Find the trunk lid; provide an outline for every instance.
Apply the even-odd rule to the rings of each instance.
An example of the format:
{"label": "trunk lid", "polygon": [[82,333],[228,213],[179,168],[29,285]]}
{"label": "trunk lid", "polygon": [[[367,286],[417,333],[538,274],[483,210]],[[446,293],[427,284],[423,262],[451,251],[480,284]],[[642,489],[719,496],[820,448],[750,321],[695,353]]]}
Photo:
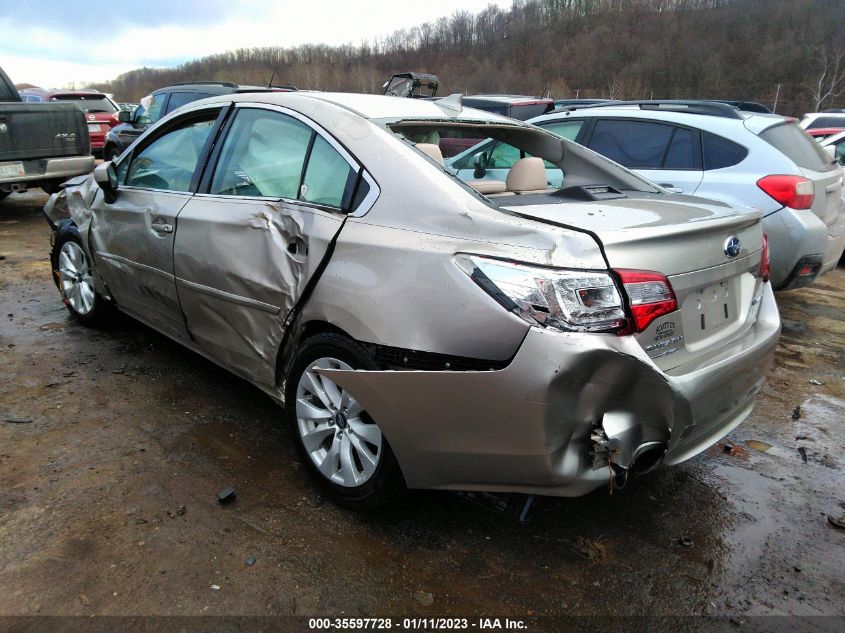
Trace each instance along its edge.
{"label": "trunk lid", "polygon": [[[601,244],[610,267],[614,269],[634,269],[660,272],[669,279],[678,303],[678,310],[657,319],[636,337],[657,366],[668,371],[700,359],[743,335],[754,322],[762,285],[756,274],[760,267],[762,236],[761,213],[756,209],[732,207],[722,203],[688,196],[649,194],[632,194],[628,197],[591,203],[525,204],[511,198],[501,200],[498,205],[504,210],[543,222],[565,225],[592,232]],[[740,243],[738,253],[732,257],[726,253],[728,240],[735,237]]]}
{"label": "trunk lid", "polygon": [[[582,204],[570,202],[545,203],[554,199],[547,196],[530,198],[544,202],[539,204],[524,204],[530,196],[515,196],[495,199],[501,209],[539,221],[585,229],[597,235],[611,267],[658,271],[668,276],[687,273],[716,266],[759,252],[762,239],[759,210],[733,207],[723,203],[690,196],[633,193],[616,199]],[[732,236],[738,237],[742,245],[737,256],[729,257],[725,252],[725,241]]]}
{"label": "trunk lid", "polygon": [[82,113],[71,104],[51,103],[0,103],[0,121],[3,125],[4,133],[0,134],[0,161],[28,160],[33,159],[85,155],[90,151],[88,132]]}

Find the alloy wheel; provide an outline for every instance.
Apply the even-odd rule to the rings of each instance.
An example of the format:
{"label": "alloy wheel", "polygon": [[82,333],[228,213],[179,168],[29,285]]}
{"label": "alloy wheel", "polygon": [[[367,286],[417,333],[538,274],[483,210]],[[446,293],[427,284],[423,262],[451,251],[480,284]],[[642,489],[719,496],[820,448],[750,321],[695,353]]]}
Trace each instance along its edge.
{"label": "alloy wheel", "polygon": [[350,394],[332,381],[316,372],[314,368],[352,370],[351,365],[334,358],[323,357],[312,362],[300,377],[297,387],[295,405],[298,431],[305,450],[320,473],[331,482],[346,487],[355,487],[366,483],[376,471],[382,452],[383,437],[379,428]]}
{"label": "alloy wheel", "polygon": [[61,247],[58,260],[58,267],[61,274],[61,287],[63,295],[66,301],[76,314],[85,315],[90,313],[94,307],[95,295],[93,280],[90,267],[87,258],[79,245],[73,241],[67,241]]}

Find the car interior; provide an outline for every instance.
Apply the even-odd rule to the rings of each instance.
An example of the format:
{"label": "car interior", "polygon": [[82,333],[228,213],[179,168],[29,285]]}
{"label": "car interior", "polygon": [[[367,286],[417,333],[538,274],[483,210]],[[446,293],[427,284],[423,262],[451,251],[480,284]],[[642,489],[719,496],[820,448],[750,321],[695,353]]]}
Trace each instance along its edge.
{"label": "car interior", "polygon": [[[509,159],[494,163],[498,172],[504,178],[467,178],[459,171],[458,179],[464,184],[488,199],[522,196],[530,196],[532,204],[557,203],[567,200],[593,199],[594,194],[601,189],[606,195],[621,191],[659,193],[649,182],[601,156],[576,144],[537,129],[518,126],[490,124],[483,125],[401,121],[388,126],[392,131],[450,174],[444,163],[443,140],[455,136],[456,131],[465,135],[492,139],[499,142],[490,155],[502,150],[510,155]],[[551,185],[551,170],[559,170],[558,185]]]}

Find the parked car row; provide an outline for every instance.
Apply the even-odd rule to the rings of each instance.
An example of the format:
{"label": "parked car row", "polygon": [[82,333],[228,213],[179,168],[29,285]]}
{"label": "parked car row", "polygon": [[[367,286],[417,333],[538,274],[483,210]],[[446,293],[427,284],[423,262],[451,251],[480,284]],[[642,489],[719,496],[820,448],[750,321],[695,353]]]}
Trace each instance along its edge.
{"label": "parked car row", "polygon": [[[310,92],[226,94],[187,104],[150,125],[118,157],[52,195],[44,210],[53,230],[52,274],[69,312],[83,323],[95,323],[116,307],[260,387],[280,404],[308,471],[337,501],[361,509],[387,504],[408,488],[491,490],[573,496],[657,467],[684,461],[714,443],[748,416],[769,367],[780,329],[760,211],[741,205],[673,193],[586,147],[535,125],[446,101]],[[459,170],[442,157],[453,139],[474,139],[489,150],[473,169]],[[691,144],[699,148],[704,132],[679,122],[678,156]]]}
{"label": "parked car row", "polygon": [[[569,107],[529,120],[552,133],[580,143],[676,193],[703,197],[761,210],[771,252],[771,280],[776,289],[798,288],[813,282],[819,276],[835,268],[845,246],[845,215],[842,211],[843,171],[832,163],[830,156],[801,131],[795,120],[770,114],[742,111],[725,103],[689,101],[604,102],[583,107]],[[525,155],[507,144],[493,138],[447,160],[447,167],[459,177],[501,181],[504,172]],[[562,174],[552,165],[547,165],[547,183],[557,187]]]}
{"label": "parked car row", "polygon": [[89,90],[69,91],[61,91],[34,89],[24,89],[20,93],[22,99],[29,103],[68,102],[73,104],[84,114],[90,139],[90,146],[93,154],[101,156],[104,148],[106,136],[110,129],[117,124],[116,113],[121,111],[120,107],[107,95],[98,91]]}
{"label": "parked car row", "polygon": [[137,138],[152,124],[176,109],[194,101],[218,95],[249,92],[286,91],[295,90],[293,86],[275,87],[245,86],[230,82],[184,82],[156,90],[142,99],[140,105],[132,110],[122,110],[118,115],[119,124],[109,131],[104,143],[104,157],[108,160],[114,160]]}
{"label": "parked car row", "polygon": [[40,187],[48,193],[58,190],[59,185],[69,177],[90,172],[94,165],[94,159],[90,153],[90,141],[85,119],[81,110],[70,103],[60,101],[44,103],[24,102],[8,76],[0,68],[0,201],[13,192],[23,191],[30,187]]}

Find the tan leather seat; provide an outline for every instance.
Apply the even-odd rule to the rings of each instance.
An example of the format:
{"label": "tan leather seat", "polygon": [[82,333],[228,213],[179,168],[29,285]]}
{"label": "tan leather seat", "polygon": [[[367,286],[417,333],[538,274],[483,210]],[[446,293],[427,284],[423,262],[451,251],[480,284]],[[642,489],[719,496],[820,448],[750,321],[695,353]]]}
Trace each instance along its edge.
{"label": "tan leather seat", "polygon": [[507,190],[517,194],[534,193],[543,193],[547,192],[547,185],[546,172],[543,160],[537,157],[527,157],[517,161],[512,167],[507,176],[506,185]]}
{"label": "tan leather seat", "polygon": [[486,195],[504,194],[508,193],[507,190],[506,183],[499,180],[479,179],[466,181],[466,184],[473,188],[480,193]]}
{"label": "tan leather seat", "polygon": [[445,162],[440,147],[437,145],[429,143],[417,143],[415,147],[440,164],[445,166]]}

